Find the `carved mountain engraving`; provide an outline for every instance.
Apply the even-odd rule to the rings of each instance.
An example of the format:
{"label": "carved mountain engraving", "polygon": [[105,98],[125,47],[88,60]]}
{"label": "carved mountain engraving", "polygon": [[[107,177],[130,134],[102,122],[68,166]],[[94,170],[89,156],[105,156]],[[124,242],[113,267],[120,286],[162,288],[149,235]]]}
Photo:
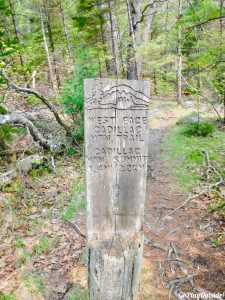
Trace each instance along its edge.
{"label": "carved mountain engraving", "polygon": [[99,99],[96,99],[95,91],[93,89],[92,97],[87,98],[86,101],[86,109],[101,109],[101,108],[105,109],[109,108],[126,109],[147,109],[148,107],[149,97],[142,92],[136,90],[130,86],[129,86],[125,84],[119,84],[121,85],[111,87],[110,89],[105,90],[101,91],[101,93]]}

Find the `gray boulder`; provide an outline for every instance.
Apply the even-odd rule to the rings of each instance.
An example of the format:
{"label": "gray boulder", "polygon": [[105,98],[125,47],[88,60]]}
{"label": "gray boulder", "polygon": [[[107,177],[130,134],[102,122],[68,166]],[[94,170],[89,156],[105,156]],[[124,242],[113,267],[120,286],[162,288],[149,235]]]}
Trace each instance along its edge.
{"label": "gray boulder", "polygon": [[31,170],[36,166],[41,164],[43,161],[43,157],[37,154],[35,154],[27,157],[17,162],[17,170],[22,172],[27,173]]}
{"label": "gray boulder", "polygon": [[196,123],[197,122],[202,123],[206,121],[206,119],[201,117],[197,118],[199,117],[196,115],[195,115],[191,114],[193,115],[188,115],[183,117],[177,121],[178,126],[180,124],[192,123]]}

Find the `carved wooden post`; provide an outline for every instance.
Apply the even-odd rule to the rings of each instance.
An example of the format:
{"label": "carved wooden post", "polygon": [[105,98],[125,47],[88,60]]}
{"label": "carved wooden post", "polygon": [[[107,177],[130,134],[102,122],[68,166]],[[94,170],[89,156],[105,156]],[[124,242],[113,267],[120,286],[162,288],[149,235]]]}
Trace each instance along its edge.
{"label": "carved wooden post", "polygon": [[87,240],[89,252],[88,270],[89,274],[89,300],[130,300],[137,299],[143,244],[143,235],[142,231],[146,182],[147,158],[148,120],[149,83],[145,81],[100,79],[86,79],[84,83],[85,97],[85,128],[86,150],[86,186],[87,208]]}

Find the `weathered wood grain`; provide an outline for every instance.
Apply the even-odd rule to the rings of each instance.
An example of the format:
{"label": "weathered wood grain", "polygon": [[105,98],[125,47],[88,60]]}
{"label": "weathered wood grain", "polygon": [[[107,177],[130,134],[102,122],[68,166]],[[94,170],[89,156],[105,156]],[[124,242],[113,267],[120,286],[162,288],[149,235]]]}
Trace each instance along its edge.
{"label": "weathered wood grain", "polygon": [[148,116],[149,85],[146,81],[99,79],[86,79],[84,83],[85,99],[85,128],[86,160],[86,187],[87,209],[87,238],[89,253],[89,296],[91,300],[130,300],[137,299],[143,242],[142,230],[146,182],[147,160]]}

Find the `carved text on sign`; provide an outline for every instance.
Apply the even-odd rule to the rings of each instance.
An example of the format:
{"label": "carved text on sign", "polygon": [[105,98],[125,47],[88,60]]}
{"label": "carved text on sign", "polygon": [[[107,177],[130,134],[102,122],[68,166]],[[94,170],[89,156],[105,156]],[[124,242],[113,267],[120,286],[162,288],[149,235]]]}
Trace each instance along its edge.
{"label": "carved text on sign", "polygon": [[[92,96],[86,99],[86,108],[89,112],[88,117],[88,121],[92,123],[92,132],[90,136],[93,143],[97,145],[91,152],[87,154],[87,160],[89,168],[96,172],[112,168],[116,168],[120,171],[124,172],[137,171],[146,167],[147,156],[140,147],[134,147],[134,143],[142,143],[145,139],[145,130],[148,122],[145,111],[148,109],[148,97],[142,92],[138,92],[131,87],[125,84],[121,84],[104,90],[100,84],[92,87]],[[138,116],[131,115],[134,110],[140,111]],[[96,116],[95,111],[100,110],[99,116]],[[117,140],[118,147],[113,146]],[[98,88],[98,94],[96,91]]]}

